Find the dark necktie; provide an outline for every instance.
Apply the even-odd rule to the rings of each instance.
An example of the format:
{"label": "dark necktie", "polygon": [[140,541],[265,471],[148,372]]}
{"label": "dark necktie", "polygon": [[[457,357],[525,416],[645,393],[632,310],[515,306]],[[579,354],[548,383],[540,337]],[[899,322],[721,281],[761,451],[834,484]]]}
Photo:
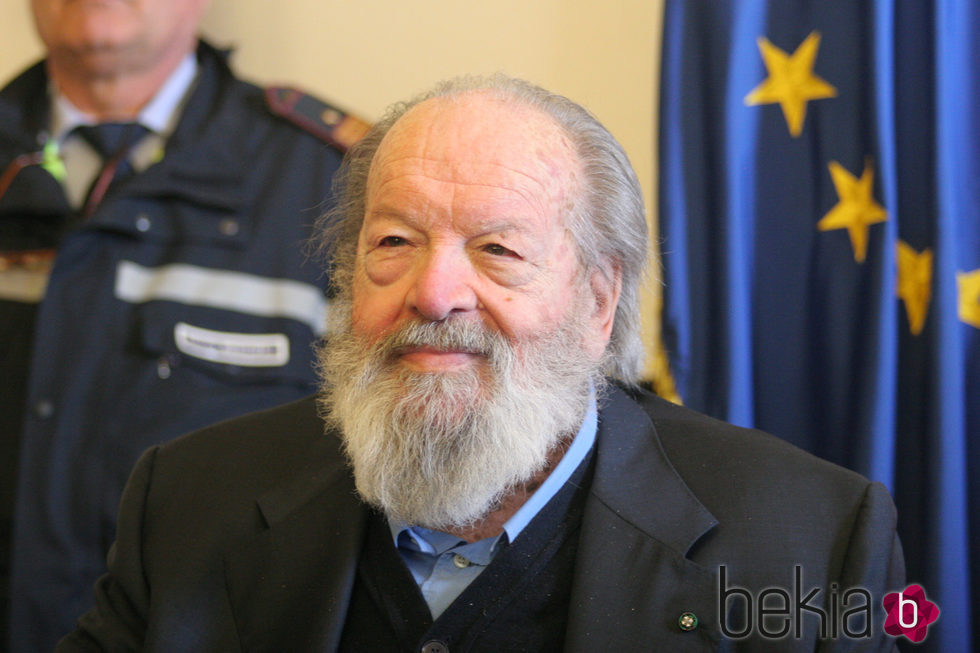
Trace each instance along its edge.
{"label": "dark necktie", "polygon": [[77,133],[89,143],[100,155],[105,162],[109,162],[116,158],[125,159],[129,149],[148,132],[147,128],[135,122],[127,123],[103,123],[92,126],[80,126],[76,128]]}
{"label": "dark necktie", "polygon": [[111,185],[131,175],[134,171],[128,157],[129,151],[150,130],[137,123],[113,123],[109,122],[91,126],[79,126],[74,130],[91,145],[103,159],[103,167],[91,185],[85,205],[84,213],[90,213],[100,203]]}

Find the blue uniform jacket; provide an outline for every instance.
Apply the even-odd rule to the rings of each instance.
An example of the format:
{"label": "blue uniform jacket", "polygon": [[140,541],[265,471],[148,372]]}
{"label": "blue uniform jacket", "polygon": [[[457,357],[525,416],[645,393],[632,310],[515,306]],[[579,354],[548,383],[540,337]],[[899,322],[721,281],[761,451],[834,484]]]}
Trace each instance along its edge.
{"label": "blue uniform jacket", "polygon": [[[19,355],[29,370],[28,379],[7,378],[6,402],[24,402],[14,533],[11,584],[11,651],[48,651],[90,604],[92,582],[104,571],[121,492],[133,464],[143,449],[212,422],[309,394],[314,378],[310,343],[324,330],[326,276],[303,252],[312,222],[323,212],[343,152],[270,111],[261,89],[234,78],[222,54],[203,43],[199,48],[200,74],[160,162],[114,187],[92,217],[81,224],[72,213],[60,184],[41,166],[26,167],[13,177],[0,200],[0,252],[57,249],[50,278],[41,303],[4,298],[0,304],[1,329],[11,335],[5,371]],[[14,157],[40,149],[48,104],[44,64],[37,64],[0,93],[0,169],[7,169]],[[17,434],[3,433],[7,452]],[[37,311],[33,331],[23,329]]]}

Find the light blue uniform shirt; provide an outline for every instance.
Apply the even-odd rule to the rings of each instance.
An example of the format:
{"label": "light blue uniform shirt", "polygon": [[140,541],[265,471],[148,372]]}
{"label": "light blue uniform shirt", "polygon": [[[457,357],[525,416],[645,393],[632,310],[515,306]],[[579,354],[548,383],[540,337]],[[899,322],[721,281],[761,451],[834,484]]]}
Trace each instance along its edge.
{"label": "light blue uniform shirt", "polygon": [[485,568],[508,542],[513,542],[527,525],[565,484],[593,447],[597,429],[597,412],[595,394],[593,390],[584,420],[568,449],[553,471],[523,505],[503,524],[503,533],[468,544],[454,535],[400,523],[389,523],[396,548],[418,584],[434,619],[438,618],[442,613]]}

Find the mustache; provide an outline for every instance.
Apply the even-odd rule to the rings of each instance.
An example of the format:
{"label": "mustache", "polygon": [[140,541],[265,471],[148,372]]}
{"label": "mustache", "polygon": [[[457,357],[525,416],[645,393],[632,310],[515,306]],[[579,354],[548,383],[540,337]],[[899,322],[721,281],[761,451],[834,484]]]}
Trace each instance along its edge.
{"label": "mustache", "polygon": [[455,319],[449,319],[436,322],[417,320],[409,323],[388,334],[374,345],[374,354],[383,359],[390,359],[410,349],[420,347],[430,347],[443,350],[465,352],[484,356],[492,362],[511,350],[510,345],[501,334],[477,322]]}

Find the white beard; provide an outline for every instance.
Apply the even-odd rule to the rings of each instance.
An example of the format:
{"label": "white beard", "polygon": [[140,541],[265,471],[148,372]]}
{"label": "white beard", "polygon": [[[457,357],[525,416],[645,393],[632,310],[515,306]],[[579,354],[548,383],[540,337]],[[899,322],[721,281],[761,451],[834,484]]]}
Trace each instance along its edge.
{"label": "white beard", "polygon": [[[330,340],[319,346],[321,412],[330,426],[338,428],[354,472],[357,490],[365,501],[379,508],[390,518],[436,530],[464,529],[487,516],[511,490],[527,483],[548,464],[548,454],[577,431],[589,403],[590,379],[598,388],[603,382],[597,361],[589,359],[582,345],[583,320],[574,313],[554,333],[512,345],[503,336],[471,321],[414,322],[370,346],[350,330],[350,307],[334,305],[334,315],[341,313]],[[397,361],[397,350],[417,344],[483,353],[487,363],[452,372],[424,373],[410,371]]]}

